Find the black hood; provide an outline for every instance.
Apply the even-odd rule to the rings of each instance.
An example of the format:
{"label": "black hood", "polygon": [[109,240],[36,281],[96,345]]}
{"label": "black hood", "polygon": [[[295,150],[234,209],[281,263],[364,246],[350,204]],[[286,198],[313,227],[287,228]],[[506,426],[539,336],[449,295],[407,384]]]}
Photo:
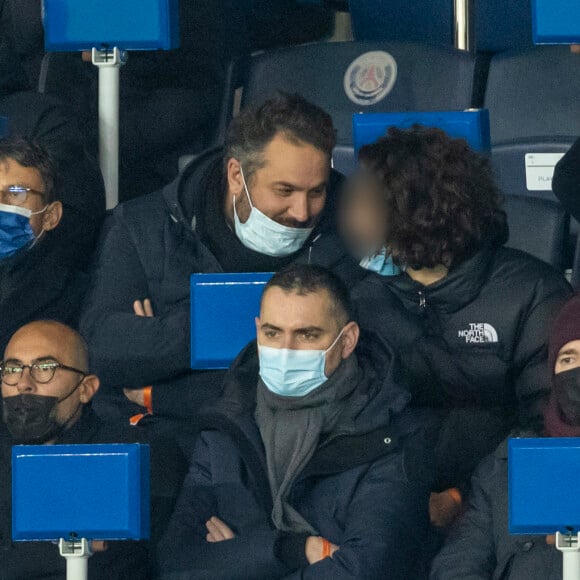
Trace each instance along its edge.
{"label": "black hood", "polygon": [[5,0],[0,0],[0,96],[6,95],[16,92],[30,89],[23,66],[15,49],[12,34],[12,29],[11,20],[8,2]]}

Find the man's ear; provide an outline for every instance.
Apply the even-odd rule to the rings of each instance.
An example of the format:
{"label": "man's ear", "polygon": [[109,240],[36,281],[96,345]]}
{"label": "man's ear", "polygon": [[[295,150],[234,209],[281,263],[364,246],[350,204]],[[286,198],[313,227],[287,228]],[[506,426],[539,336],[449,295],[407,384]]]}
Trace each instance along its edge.
{"label": "man's ear", "polygon": [[86,376],[83,381],[79,388],[80,390],[80,399],[81,403],[85,404],[89,403],[98,390],[100,385],[100,379],[95,375],[91,374]]}
{"label": "man's ear", "polygon": [[345,359],[349,357],[353,352],[357,346],[360,334],[360,330],[359,325],[355,321],[351,321],[344,327],[341,338],[342,348],[342,358]]}
{"label": "man's ear", "polygon": [[229,190],[233,195],[238,196],[240,195],[243,189],[243,180],[240,162],[234,158],[229,158],[227,165],[227,172],[228,186]]}
{"label": "man's ear", "polygon": [[57,201],[50,203],[43,215],[42,228],[46,231],[50,231],[57,227],[60,222],[62,218],[63,212],[63,207],[61,201]]}

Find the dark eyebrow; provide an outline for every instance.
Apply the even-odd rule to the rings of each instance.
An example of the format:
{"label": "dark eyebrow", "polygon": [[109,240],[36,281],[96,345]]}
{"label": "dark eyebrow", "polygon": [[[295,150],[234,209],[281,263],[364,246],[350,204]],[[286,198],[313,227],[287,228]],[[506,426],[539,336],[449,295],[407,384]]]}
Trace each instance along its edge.
{"label": "dark eyebrow", "polygon": [[299,328],[294,330],[295,333],[303,333],[320,332],[324,332],[324,329],[319,327],[314,326],[310,326],[310,327]]}
{"label": "dark eyebrow", "polygon": [[578,350],[574,349],[567,349],[558,353],[558,357],[560,357],[566,355],[576,355],[578,354]]}
{"label": "dark eyebrow", "polygon": [[[277,181],[272,184],[274,186],[283,187],[295,190],[300,190],[301,188],[295,184],[289,182],[281,181]],[[311,191],[327,187],[328,183],[326,180],[319,184],[314,187],[309,189],[308,191]]]}
{"label": "dark eyebrow", "polygon": [[264,323],[262,324],[261,325],[261,330],[266,329],[277,331],[282,331],[282,329],[273,325],[269,323]]}
{"label": "dark eyebrow", "polygon": [[[46,362],[53,362],[58,363],[56,357],[50,355],[46,355],[37,358],[33,360],[31,364],[41,363]],[[11,364],[20,365],[25,364],[21,360],[17,359],[7,359],[3,362],[6,364]]]}

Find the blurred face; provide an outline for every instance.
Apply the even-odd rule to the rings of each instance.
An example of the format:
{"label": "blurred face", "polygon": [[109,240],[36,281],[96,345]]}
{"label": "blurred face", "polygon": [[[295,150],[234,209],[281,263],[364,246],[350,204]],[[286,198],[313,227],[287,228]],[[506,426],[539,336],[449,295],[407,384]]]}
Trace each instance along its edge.
{"label": "blurred face", "polygon": [[[0,163],[0,202],[7,205],[15,205],[29,210],[34,214],[30,218],[30,226],[37,237],[42,230],[47,231],[54,229],[58,224],[62,216],[62,205],[59,201],[47,204],[45,196],[45,186],[38,170],[31,167],[25,167],[10,158]],[[26,199],[21,202],[21,196],[7,191],[10,186],[19,186],[32,189],[25,195]]]}
{"label": "blurred face", "polygon": [[386,242],[387,234],[387,208],[378,184],[370,179],[360,175],[352,178],[348,183],[341,202],[340,213],[340,225],[342,234],[354,256],[360,258],[373,255],[382,249]]}
{"label": "blurred face", "polygon": [[[73,335],[60,327],[49,323],[33,323],[17,331],[10,341],[5,351],[4,362],[5,367],[55,362],[81,370],[86,371],[85,363],[79,359],[78,347]],[[98,388],[98,379],[93,375],[82,376],[83,374],[69,370],[57,368],[52,379],[46,383],[39,382],[31,375],[30,368],[24,368],[21,377],[15,376],[9,382],[14,384],[7,385],[4,378],[1,388],[3,400],[22,394],[40,395],[63,398],[70,394],[70,396],[55,406],[55,420],[60,424],[72,424],[80,417],[81,405],[89,402]]]}
{"label": "blurred face", "polygon": [[281,288],[273,286],[266,291],[262,300],[260,315],[256,320],[258,344],[279,349],[304,350],[326,350],[332,345],[342,330],[342,334],[336,343],[326,354],[325,374],[329,378],[342,361],[352,353],[358,340],[359,332],[358,325],[353,321],[343,326],[335,317],[331,298],[327,290],[322,290],[302,295],[292,292],[287,292]]}
{"label": "blurred face", "polygon": [[[265,148],[263,154],[264,165],[253,174],[246,182],[253,205],[271,219],[283,225],[298,228],[313,227],[324,207],[326,196],[326,189],[330,172],[330,160],[325,153],[308,144],[294,144],[281,135],[277,135]],[[233,222],[233,198],[235,197],[237,215],[244,224],[250,216],[251,207],[244,189],[240,163],[234,159],[230,159],[228,165],[228,192],[225,210],[229,220]]]}

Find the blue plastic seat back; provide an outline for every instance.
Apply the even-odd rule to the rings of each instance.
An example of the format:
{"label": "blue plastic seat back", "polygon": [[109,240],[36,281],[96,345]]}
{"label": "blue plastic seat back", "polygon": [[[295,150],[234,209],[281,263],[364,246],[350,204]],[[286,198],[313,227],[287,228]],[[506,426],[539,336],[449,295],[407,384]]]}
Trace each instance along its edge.
{"label": "blue plastic seat back", "polygon": [[73,533],[77,538],[96,539],[148,539],[150,526],[150,481],[149,446],[136,444],[110,444],[106,445],[62,445],[16,446],[12,447],[12,538],[16,541],[71,539]]}
{"label": "blue plastic seat back", "polygon": [[227,368],[246,344],[256,337],[255,317],[259,315],[260,300],[265,286],[273,273],[217,273],[215,274],[192,274],[191,279],[191,367],[198,370]]}
{"label": "blue plastic seat back", "polygon": [[178,7],[178,0],[82,0],[44,0],[44,14],[45,46],[47,51],[79,51],[105,47],[138,50],[170,49],[179,46]]}
{"label": "blue plastic seat back", "polygon": [[533,37],[536,44],[552,43],[571,44],[580,44],[580,3],[576,0],[532,0],[531,4],[532,10],[532,15]]}
{"label": "blue plastic seat back", "polygon": [[509,531],[513,534],[552,534],[557,531],[566,532],[568,526],[577,534],[580,530],[580,494],[575,492],[580,476],[580,438],[524,438],[508,440],[508,477]]}
{"label": "blue plastic seat back", "polygon": [[8,119],[5,117],[1,117],[0,115],[0,138],[8,135]]}
{"label": "blue plastic seat back", "polygon": [[531,4],[530,0],[484,0],[476,3],[475,9],[473,30],[476,50],[484,52],[499,52],[509,50],[525,49],[533,46],[532,39],[532,27]]}

